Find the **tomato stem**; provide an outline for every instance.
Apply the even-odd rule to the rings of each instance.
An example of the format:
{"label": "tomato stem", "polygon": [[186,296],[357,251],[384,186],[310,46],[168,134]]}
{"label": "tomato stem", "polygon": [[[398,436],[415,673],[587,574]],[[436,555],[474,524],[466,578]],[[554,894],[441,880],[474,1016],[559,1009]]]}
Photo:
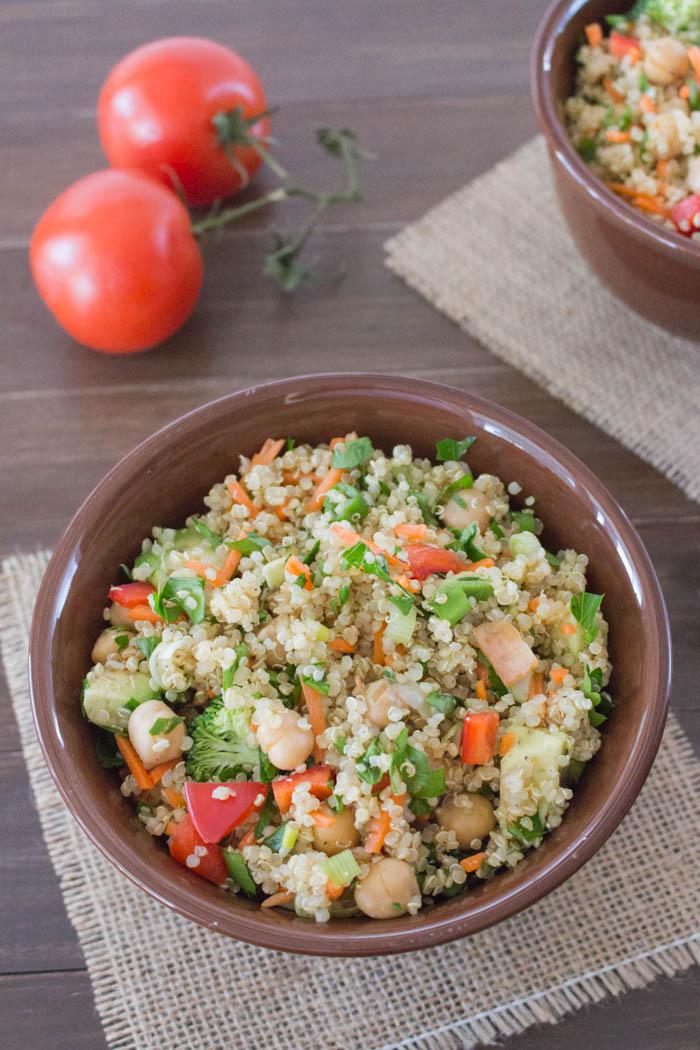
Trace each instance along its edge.
{"label": "tomato stem", "polygon": [[191,228],[194,235],[199,235],[209,230],[216,229],[236,221],[244,216],[268,205],[286,199],[289,195],[287,190],[282,186],[265,195],[234,208],[229,208],[219,211],[213,211],[203,219],[192,223]]}

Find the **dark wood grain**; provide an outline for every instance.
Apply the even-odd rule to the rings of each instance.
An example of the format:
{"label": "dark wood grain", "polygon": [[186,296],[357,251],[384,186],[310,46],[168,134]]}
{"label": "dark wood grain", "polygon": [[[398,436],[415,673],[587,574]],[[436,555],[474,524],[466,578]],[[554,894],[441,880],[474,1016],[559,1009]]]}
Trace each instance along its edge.
{"label": "dark wood grain", "polygon": [[[526,140],[535,130],[527,90],[528,47],[545,0],[440,0],[432,5],[419,0],[299,0],[239,1],[108,0],[0,0],[0,315],[3,320],[3,353],[0,357],[0,555],[54,543],[74,509],[104,472],[139,439],[194,405],[232,389],[297,372],[354,368],[427,376],[460,386],[513,407],[561,439],[602,478],[635,522],[658,568],[672,617],[675,660],[674,709],[700,752],[698,593],[700,589],[700,508],[645,464],[458,331],[384,268],[382,245],[398,229]],[[328,274],[346,273],[345,280],[309,285],[296,299],[285,298],[260,277],[261,259],[279,215],[271,209],[206,242],[206,283],[197,316],[166,347],[137,358],[107,358],[75,346],[53,325],[30,285],[25,253],[33,223],[45,204],[71,180],[104,164],[94,129],[94,107],[100,83],[111,63],[136,44],[173,32],[209,35],[239,48],[259,68],[272,102],[282,105],[275,129],[284,163],[307,182],[331,184],[338,172],[309,143],[317,123],[348,124],[378,156],[363,172],[366,205],[330,213],[314,249]],[[58,886],[42,842],[5,688],[3,732],[0,736],[0,781],[3,785],[0,866],[0,1043],[11,1050],[96,1050],[104,1045],[78,943],[65,915]],[[566,1045],[655,1050],[696,1048],[700,1007],[700,976],[695,973],[580,1012],[557,1027],[539,1027],[505,1043],[509,1050],[543,1050]]]}

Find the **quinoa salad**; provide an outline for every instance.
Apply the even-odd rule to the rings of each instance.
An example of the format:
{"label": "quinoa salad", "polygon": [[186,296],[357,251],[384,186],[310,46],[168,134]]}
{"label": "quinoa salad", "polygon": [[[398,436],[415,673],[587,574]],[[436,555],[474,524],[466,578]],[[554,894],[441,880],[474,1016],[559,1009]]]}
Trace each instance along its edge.
{"label": "quinoa salad", "polygon": [[587,556],[544,546],[535,502],[515,480],[471,472],[465,460],[475,438],[446,438],[437,443],[434,461],[415,457],[406,443],[386,453],[353,432],[313,447],[288,438],[268,439],[260,451],[210,490],[203,512],[178,529],[156,527],[122,581],[112,586],[82,693],[83,714],[95,725],[97,759],[116,771],[141,823],[191,873],[267,907],[286,907],[317,923],[352,914],[390,920],[470,889],[518,862],[561,822],[582,771],[600,746],[601,728],[612,708],[603,597],[586,591]]}
{"label": "quinoa salad", "polygon": [[586,41],[577,53],[578,68],[575,94],[566,101],[565,115],[568,134],[580,155],[611,190],[663,226],[697,240],[700,235],[700,0],[639,0],[627,14],[608,15],[605,24],[592,23],[585,28]]}

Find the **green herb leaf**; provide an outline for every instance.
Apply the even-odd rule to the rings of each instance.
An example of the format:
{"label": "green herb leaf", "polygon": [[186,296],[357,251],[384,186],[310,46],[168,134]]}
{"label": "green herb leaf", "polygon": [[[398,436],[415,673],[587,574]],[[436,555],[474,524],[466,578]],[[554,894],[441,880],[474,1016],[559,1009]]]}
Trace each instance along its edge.
{"label": "green herb leaf", "polygon": [[436,457],[439,462],[452,461],[458,461],[472,446],[477,438],[473,437],[466,437],[463,439],[458,439],[446,438],[436,443]]}
{"label": "green herb leaf", "polygon": [[489,527],[496,538],[500,539],[504,538],[505,534],[503,530],[495,519],[492,519],[489,525]]}
{"label": "green herb leaf", "polygon": [[388,601],[395,605],[404,616],[408,614],[415,604],[412,598],[411,598],[406,595],[402,595],[392,596],[394,595],[388,597]]}
{"label": "green herb leaf", "polygon": [[200,519],[193,517],[187,522],[195,529],[206,539],[213,548],[218,547],[222,541],[222,537],[218,534],[214,532]]}
{"label": "green herb leaf", "polygon": [[592,642],[597,634],[597,628],[595,622],[596,616],[605,595],[597,595],[584,592],[571,598],[570,606],[571,613],[581,626],[586,643]]}
{"label": "green herb leaf", "polygon": [[415,497],[416,503],[420,510],[425,523],[429,525],[436,526],[440,523],[434,511],[434,506],[430,501],[424,492],[414,491],[410,494]]}
{"label": "green herb leaf", "polygon": [[257,896],[257,887],[247,866],[240,851],[227,847],[222,852],[227,869],[230,877],[240,888],[247,896],[252,898]]}
{"label": "green herb leaf", "polygon": [[463,551],[471,561],[479,561],[487,556],[475,545],[474,540],[479,534],[478,526],[476,522],[472,522],[467,528],[458,532],[455,530],[456,542],[449,545],[450,549]]}
{"label": "green herb leaf", "polygon": [[448,500],[456,492],[473,487],[473,475],[469,471],[460,478],[448,485],[443,492],[443,499]]}
{"label": "green herb leaf", "polygon": [[312,565],[320,549],[321,544],[320,540],[316,540],[303,559],[303,564],[310,566]]}
{"label": "green herb leaf", "polygon": [[170,577],[160,591],[149,596],[149,601],[154,611],[168,623],[175,622],[183,612],[193,624],[198,624],[204,619],[205,609],[205,587],[204,580],[198,577]]}
{"label": "green herb leaf", "polygon": [[285,824],[282,824],[270,835],[264,839],[264,844],[269,847],[272,852],[277,853],[280,851],[285,832]]}
{"label": "green herb leaf", "polygon": [[138,638],[135,640],[135,644],[146,660],[149,659],[160,640],[157,636],[152,636],[145,638]]}
{"label": "green herb leaf", "polygon": [[240,552],[243,556],[248,556],[255,551],[261,552],[271,544],[269,540],[254,533],[249,533],[244,537],[235,541],[226,541],[226,546],[230,549]]}
{"label": "green herb leaf", "polygon": [[545,558],[546,560],[552,568],[557,569],[560,567],[560,562],[556,555],[549,552],[545,552]]}
{"label": "green herb leaf", "polygon": [[174,716],[170,718],[164,717],[158,718],[154,721],[149,730],[149,734],[153,736],[166,735],[179,725],[184,722],[184,718],[180,716]]}
{"label": "green herb leaf", "polygon": [[102,731],[98,731],[98,735],[95,743],[95,747],[98,761],[102,768],[115,768],[124,765],[124,761],[123,757],[116,746],[115,736],[111,733]]}
{"label": "green herb leaf", "polygon": [[222,672],[222,690],[226,690],[232,686],[234,682],[235,675],[242,661],[249,653],[249,646],[245,643],[241,643],[235,647],[235,655],[233,663]]}
{"label": "green herb leaf", "polygon": [[529,510],[512,511],[511,515],[512,521],[518,526],[518,531],[535,533],[536,519],[533,511]]}
{"label": "green herb leaf", "polygon": [[576,146],[577,151],[582,158],[586,163],[590,163],[596,158],[597,152],[597,145],[594,139],[584,136],[579,141]]}
{"label": "green herb leaf", "polygon": [[327,803],[330,809],[334,812],[340,814],[345,811],[345,806],[343,802],[337,795],[333,794],[329,798]]}
{"label": "green herb leaf", "polygon": [[457,698],[450,694],[444,693],[436,690],[430,693],[425,699],[428,704],[445,715],[449,715],[453,713],[458,704]]}
{"label": "green herb leaf", "polygon": [[273,765],[268,757],[263,750],[259,746],[258,752],[260,771],[260,780],[264,783],[271,783],[279,774],[279,770]]}
{"label": "green herb leaf", "polygon": [[334,612],[338,613],[343,605],[347,603],[350,593],[350,587],[347,583],[341,586],[338,597],[332,600],[331,605]]}
{"label": "green herb leaf", "polygon": [[545,825],[538,811],[531,817],[532,825],[532,829],[523,826],[522,820],[507,825],[508,832],[525,844],[532,844],[544,835]]}
{"label": "green herb leaf", "polygon": [[293,437],[287,436],[285,443],[285,450],[290,451],[294,449],[296,445],[296,441]]}
{"label": "green herb leaf", "polygon": [[114,640],[118,650],[120,652],[129,645],[130,637],[128,634],[121,634],[115,636]]}
{"label": "green herb leaf", "polygon": [[348,521],[363,520],[369,512],[369,505],[360,491],[354,486],[342,482],[332,488],[325,497],[323,506],[324,512],[329,514],[332,521]]}
{"label": "green herb leaf", "polygon": [[372,443],[369,437],[361,437],[346,442],[337,446],[333,452],[333,467],[341,469],[353,469],[369,461],[373,451]]}
{"label": "green herb leaf", "polygon": [[330,686],[325,677],[325,670],[319,665],[315,665],[317,671],[319,669],[323,671],[323,677],[318,681],[313,672],[302,672],[299,676],[301,682],[309,686],[318,692],[324,695],[328,695]]}
{"label": "green herb leaf", "polygon": [[256,838],[260,838],[263,834],[266,827],[270,826],[280,815],[277,805],[276,805],[271,791],[269,791],[266,800],[259,814],[258,820],[255,826],[254,833]]}
{"label": "green herb leaf", "polygon": [[373,785],[377,783],[384,776],[382,769],[378,766],[370,763],[371,758],[384,753],[380,742],[379,737],[375,737],[370,743],[361,757],[356,764],[356,771],[359,778],[364,782]]}

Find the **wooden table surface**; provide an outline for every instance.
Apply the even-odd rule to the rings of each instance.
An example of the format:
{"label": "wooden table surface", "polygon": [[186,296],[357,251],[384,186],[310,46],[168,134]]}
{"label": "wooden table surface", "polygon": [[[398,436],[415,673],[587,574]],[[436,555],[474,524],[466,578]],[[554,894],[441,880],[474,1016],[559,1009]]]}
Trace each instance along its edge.
{"label": "wooden table surface", "polygon": [[[544,0],[237,0],[0,0],[0,304],[4,348],[0,363],[2,498],[0,502],[0,554],[53,545],[79,501],[124,452],[159,426],[207,399],[265,379],[318,370],[381,370],[451,382],[509,406],[554,434],[597,472],[631,516],[655,560],[670,608],[675,646],[674,707],[696,746],[700,745],[698,621],[700,510],[661,476],[461,333],[384,268],[382,246],[387,237],[525,141],[535,131],[527,84],[529,48]],[[112,63],[132,47],[160,36],[185,33],[207,35],[238,48],[260,71],[270,101],[283,107],[275,126],[287,168],[315,184],[335,173],[310,143],[316,123],[351,126],[378,156],[362,175],[367,204],[330,214],[315,247],[327,271],[348,270],[341,283],[311,286],[287,299],[259,274],[275,215],[263,212],[206,245],[206,284],[196,317],[166,348],[134,358],[104,357],[71,344],[52,322],[33,290],[27,268],[27,241],[34,222],[51,198],[77,177],[102,166],[93,113],[99,85]],[[43,845],[5,688],[0,744],[0,929],[0,1043],[7,1050],[91,1050],[105,1046],[80,951]],[[596,1050],[698,1048],[700,977],[697,971],[573,1015],[556,1028],[536,1028],[505,1043],[510,1050],[594,1045]],[[603,900],[597,936],[606,936]]]}

